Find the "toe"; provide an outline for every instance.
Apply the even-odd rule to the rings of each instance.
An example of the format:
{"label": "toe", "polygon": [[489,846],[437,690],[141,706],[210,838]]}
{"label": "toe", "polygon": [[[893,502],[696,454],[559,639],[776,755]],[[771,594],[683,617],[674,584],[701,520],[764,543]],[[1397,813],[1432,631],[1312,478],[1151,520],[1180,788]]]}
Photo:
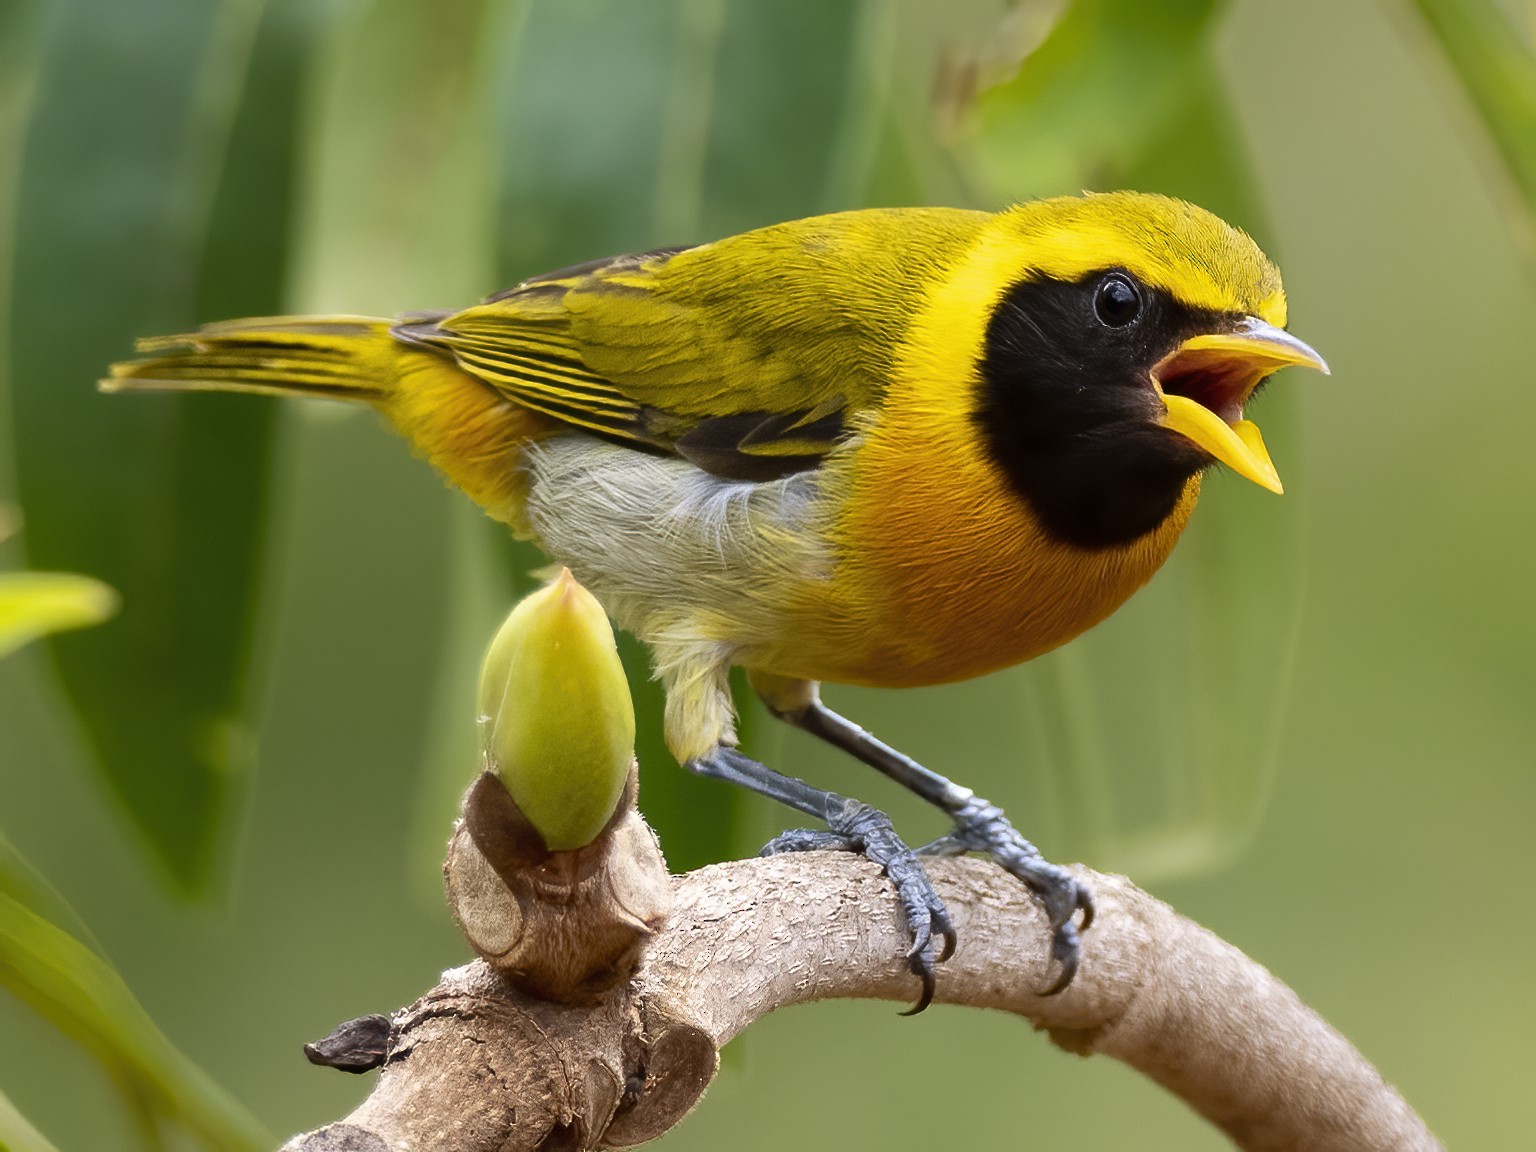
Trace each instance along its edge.
{"label": "toe", "polygon": [[854,847],[845,837],[825,830],[809,829],[790,829],[773,838],[759,850],[759,856],[768,856],[796,852],[823,850],[848,850]]}

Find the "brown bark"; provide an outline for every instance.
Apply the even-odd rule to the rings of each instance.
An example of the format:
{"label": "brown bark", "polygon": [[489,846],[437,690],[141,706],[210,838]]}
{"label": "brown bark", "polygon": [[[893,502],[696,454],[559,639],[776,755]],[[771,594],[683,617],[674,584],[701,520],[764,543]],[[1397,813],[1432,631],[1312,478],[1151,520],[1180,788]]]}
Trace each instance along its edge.
{"label": "brown bark", "polygon": [[[887,886],[871,865],[849,854],[814,853],[721,864],[674,879],[674,907],[664,929],[645,938],[634,977],[586,1005],[551,1003],[520,991],[483,961],[446,973],[437,988],[392,1018],[386,1061],[373,1094],[344,1121],[290,1140],[283,1152],[562,1149],[633,1146],[664,1133],[694,1105],[715,1073],[718,1048],[760,1017],[781,1006],[842,996],[912,1001],[918,986],[901,957],[906,942]],[[1037,907],[1008,875],[980,859],[931,861],[929,871],[956,920],[960,947],[940,969],[936,1002],[1006,1010],[1025,1016],[1070,1052],[1112,1056],[1150,1076],[1222,1129],[1244,1150],[1385,1151],[1438,1149],[1436,1140],[1390,1085],[1339,1035],[1263,967],[1119,877],[1081,872],[1095,894],[1099,914],[1085,937],[1082,968],[1070,988],[1047,998],[1049,932]]]}

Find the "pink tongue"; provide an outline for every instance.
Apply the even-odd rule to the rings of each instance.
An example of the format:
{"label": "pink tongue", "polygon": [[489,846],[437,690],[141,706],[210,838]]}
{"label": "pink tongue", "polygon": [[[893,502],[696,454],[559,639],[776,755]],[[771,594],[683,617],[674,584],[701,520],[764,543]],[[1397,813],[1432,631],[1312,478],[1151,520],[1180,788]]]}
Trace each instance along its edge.
{"label": "pink tongue", "polygon": [[1217,414],[1227,424],[1233,424],[1243,419],[1243,404],[1256,382],[1251,366],[1235,361],[1230,353],[1217,349],[1197,349],[1181,351],[1161,365],[1160,384],[1164,391],[1184,396]]}

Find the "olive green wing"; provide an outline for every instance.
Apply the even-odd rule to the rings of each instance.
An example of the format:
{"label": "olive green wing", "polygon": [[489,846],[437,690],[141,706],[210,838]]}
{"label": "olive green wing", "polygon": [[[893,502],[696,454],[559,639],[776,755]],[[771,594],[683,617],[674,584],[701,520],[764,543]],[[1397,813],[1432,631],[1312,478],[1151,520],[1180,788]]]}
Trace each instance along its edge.
{"label": "olive green wing", "polygon": [[880,403],[902,335],[933,279],[965,250],[988,216],[955,210],[911,209],[850,212],[777,225],[704,246],[610,258],[538,276],[461,313],[404,322],[395,331],[401,338],[442,348],[469,371],[515,403],[602,436],[683,456],[710,472],[729,478],[767,479],[814,466],[842,436],[856,414]]}

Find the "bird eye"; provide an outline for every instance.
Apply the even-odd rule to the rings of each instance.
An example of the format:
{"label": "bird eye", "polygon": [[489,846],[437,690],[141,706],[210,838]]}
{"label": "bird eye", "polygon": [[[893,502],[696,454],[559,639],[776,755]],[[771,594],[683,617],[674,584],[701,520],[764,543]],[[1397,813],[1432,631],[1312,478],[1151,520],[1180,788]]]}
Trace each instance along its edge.
{"label": "bird eye", "polygon": [[1110,273],[1100,281],[1095,291],[1094,300],[1095,313],[1100,322],[1111,327],[1123,327],[1134,321],[1141,311],[1142,299],[1136,284],[1126,275],[1119,273]]}

